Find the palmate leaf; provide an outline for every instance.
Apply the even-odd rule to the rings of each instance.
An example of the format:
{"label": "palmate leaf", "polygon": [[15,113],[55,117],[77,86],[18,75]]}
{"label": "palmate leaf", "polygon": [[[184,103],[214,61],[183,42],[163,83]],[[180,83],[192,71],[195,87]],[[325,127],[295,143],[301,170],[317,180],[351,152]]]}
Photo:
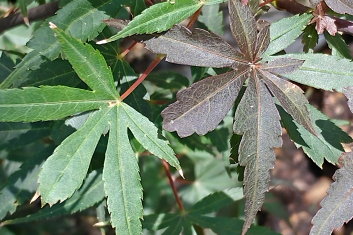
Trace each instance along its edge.
{"label": "palmate leaf", "polygon": [[115,35],[107,39],[102,40],[97,43],[102,44],[114,41],[118,39],[122,38],[136,34],[148,34],[157,32],[161,32],[165,31],[169,29],[175,24],[179,23],[183,20],[190,16],[195,12],[203,5],[202,1],[194,0],[179,0],[174,3],[166,2],[159,3],[152,6],[148,8],[139,15],[134,18],[124,29],[120,31]]}
{"label": "palmate leaf", "polygon": [[[99,32],[103,29],[104,25],[102,21],[110,17],[105,13],[111,14],[119,8],[118,4],[112,3],[112,0],[95,1],[93,0],[75,0],[77,1],[72,1],[59,10],[56,15],[48,19],[59,26],[67,32],[70,32],[72,36],[85,41],[95,38]],[[36,30],[33,37],[27,45],[34,50],[25,56],[23,60],[17,65],[15,70],[0,84],[1,89],[16,87],[25,82],[30,71],[38,69],[41,64],[47,61],[47,59],[53,60],[59,56],[60,52],[59,44],[55,38],[52,31],[47,27],[45,22],[43,26]]]}
{"label": "palmate leaf", "polygon": [[47,206],[32,214],[28,215],[24,217],[7,220],[3,221],[0,225],[7,225],[25,223],[41,220],[47,219],[68,214],[73,214],[82,211],[91,207],[101,202],[104,198],[104,191],[101,171],[93,171],[86,178],[84,183],[80,189],[69,199],[62,203],[54,205],[51,207]]}
{"label": "palmate leaf", "polygon": [[342,168],[337,170],[332,178],[336,181],[332,183],[328,191],[328,195],[325,197],[321,203],[322,208],[318,212],[312,220],[313,226],[309,234],[326,234],[328,235],[332,233],[334,229],[338,228],[348,221],[353,218],[353,206],[352,202],[353,198],[353,193],[352,189],[353,185],[352,178],[353,180],[353,156],[352,152],[343,154],[341,158],[342,162]]}
{"label": "palmate leaf", "polygon": [[177,101],[166,108],[161,114],[163,118],[163,128],[169,131],[177,131],[180,137],[186,137],[196,132],[198,135],[203,135],[212,130],[215,129],[232,107],[235,100],[247,76],[248,70],[244,69],[239,72],[233,71],[220,75],[206,78],[194,84],[190,87],[180,91],[177,95]]}
{"label": "palmate leaf", "polygon": [[265,198],[264,194],[268,190],[270,178],[269,170],[273,168],[275,159],[274,148],[282,146],[281,133],[280,118],[271,95],[263,82],[258,79],[251,79],[236,112],[234,120],[234,133],[243,135],[239,148],[239,164],[245,166],[244,181],[244,194],[246,199],[245,206],[245,212],[246,220],[243,227],[243,235],[252,223],[258,211],[260,210]]}
{"label": "palmate leaf", "polygon": [[333,10],[338,13],[345,14],[349,14],[353,15],[353,1],[351,0],[325,0],[325,3]]}
{"label": "palmate leaf", "polygon": [[[55,25],[50,24],[66,56],[79,76],[93,91],[88,91],[80,89],[61,86],[2,90],[0,96],[0,113],[9,114],[0,116],[0,120],[16,120],[27,121],[43,119],[46,115],[53,119],[57,119],[83,111],[98,110],[92,113],[77,131],[64,140],[44,164],[39,175],[39,193],[42,197],[42,202],[52,205],[59,201],[63,201],[75,194],[82,184],[87,173],[93,153],[102,134],[110,128],[109,138],[103,174],[105,195],[108,195],[108,208],[111,213],[111,220],[119,233],[136,234],[141,233],[142,203],[141,204],[142,191],[139,181],[138,160],[129,143],[128,128],[147,150],[168,162],[182,173],[179,163],[168,143],[158,138],[157,128],[149,120],[126,104],[119,101],[119,96],[114,85],[111,72],[102,56],[89,45],[83,43],[67,35]],[[17,116],[11,113],[10,106],[17,112]]]}
{"label": "palmate leaf", "polygon": [[155,53],[166,54],[166,60],[173,63],[184,64],[196,66],[213,67],[228,67],[234,64],[244,64],[247,62],[242,57],[242,55],[220,37],[217,35],[201,29],[196,29],[192,32],[188,29],[182,26],[176,26],[164,34],[152,39],[144,41],[146,48]]}
{"label": "palmate leaf", "polygon": [[324,34],[326,40],[328,44],[332,51],[331,55],[342,57],[342,58],[353,59],[351,54],[350,53],[349,48],[345,41],[344,40],[341,35],[337,34],[334,36],[330,35],[329,33],[325,31]]}

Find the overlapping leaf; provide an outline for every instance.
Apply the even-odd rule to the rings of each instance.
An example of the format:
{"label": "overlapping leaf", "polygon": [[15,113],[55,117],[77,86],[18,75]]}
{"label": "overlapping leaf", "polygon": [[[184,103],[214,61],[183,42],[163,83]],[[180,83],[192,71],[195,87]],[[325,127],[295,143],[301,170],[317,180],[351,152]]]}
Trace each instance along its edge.
{"label": "overlapping leaf", "polygon": [[122,38],[136,34],[145,34],[165,31],[171,28],[175,24],[179,23],[183,20],[190,16],[200,8],[204,4],[200,1],[194,0],[180,0],[173,3],[168,1],[153,5],[144,11],[139,15],[132,20],[124,29],[120,31],[115,35],[107,39],[102,40],[97,43],[100,44],[107,43]]}
{"label": "overlapping leaf", "polygon": [[325,0],[325,3],[333,10],[338,13],[345,14],[347,13],[353,15],[353,1],[351,0]]}
{"label": "overlapping leaf", "polygon": [[310,232],[311,235],[318,234],[326,234],[328,235],[332,233],[334,229],[341,227],[345,222],[347,222],[353,218],[353,203],[352,205],[353,195],[352,191],[353,183],[352,181],[353,177],[353,153],[346,153],[342,155],[342,168],[337,170],[333,177],[336,182],[332,183],[328,191],[328,195],[325,197],[321,203],[322,208],[318,212],[312,220],[313,226]]}
{"label": "overlapping leaf", "polygon": [[[140,178],[136,156],[129,143],[128,130],[129,128],[138,141],[150,152],[167,161],[181,172],[180,165],[168,143],[158,138],[157,128],[146,118],[129,106],[121,102],[113,81],[112,74],[101,54],[88,45],[66,34],[55,25],[51,23],[52,28],[65,55],[82,81],[90,87],[92,91],[61,86],[2,90],[0,94],[0,121],[29,121],[58,119],[81,112],[94,110],[78,130],[65,139],[43,165],[39,177],[39,190],[43,203],[54,204],[59,201],[63,201],[72,196],[68,203],[77,195],[82,196],[81,191],[77,191],[83,183],[88,171],[92,157],[101,135],[110,129],[109,139],[103,173],[104,189],[107,200],[113,226],[117,228],[117,233],[132,234],[141,234],[142,202],[142,189],[139,182]],[[77,207],[73,206],[71,212],[86,208],[86,206]],[[94,198],[87,204],[92,205],[98,201]],[[62,207],[58,206],[58,212],[62,213]],[[38,216],[41,216],[47,212],[41,212]],[[74,203],[78,202],[76,197]]]}

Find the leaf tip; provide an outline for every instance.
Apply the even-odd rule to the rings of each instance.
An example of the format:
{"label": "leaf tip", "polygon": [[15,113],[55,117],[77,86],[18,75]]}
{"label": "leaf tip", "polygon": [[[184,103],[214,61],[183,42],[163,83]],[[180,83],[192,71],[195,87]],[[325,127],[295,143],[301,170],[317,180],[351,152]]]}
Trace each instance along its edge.
{"label": "leaf tip", "polygon": [[39,198],[40,196],[39,192],[38,191],[36,192],[35,193],[32,198],[31,197],[30,204],[31,204]]}
{"label": "leaf tip", "polygon": [[52,29],[56,29],[57,27],[54,23],[50,22],[49,23],[49,27]]}
{"label": "leaf tip", "polygon": [[106,39],[96,42],[96,44],[101,45],[101,44],[105,44],[109,42],[107,39]]}
{"label": "leaf tip", "polygon": [[182,169],[181,169],[179,170],[178,171],[179,175],[184,179],[185,179],[184,174]]}

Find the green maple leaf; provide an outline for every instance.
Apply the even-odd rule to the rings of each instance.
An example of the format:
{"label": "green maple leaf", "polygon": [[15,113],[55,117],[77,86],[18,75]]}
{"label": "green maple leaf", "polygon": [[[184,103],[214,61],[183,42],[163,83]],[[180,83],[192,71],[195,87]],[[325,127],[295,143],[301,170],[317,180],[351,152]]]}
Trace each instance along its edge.
{"label": "green maple leaf", "polygon": [[141,234],[142,202],[142,193],[138,165],[138,160],[130,145],[128,135],[128,129],[132,132],[136,139],[151,153],[165,160],[180,171],[181,169],[178,161],[167,142],[158,138],[157,129],[148,119],[126,104],[120,101],[120,97],[114,85],[113,76],[102,55],[90,45],[86,44],[66,34],[55,25],[51,24],[53,30],[63,52],[82,81],[86,83],[91,90],[86,90],[62,86],[47,86],[0,90],[0,121],[21,121],[30,122],[42,120],[55,120],[86,111],[93,111],[82,126],[67,138],[57,147],[52,155],[45,161],[39,174],[39,187],[38,191],[41,196],[42,202],[52,205],[60,201],[64,201],[72,196],[81,187],[87,174],[91,159],[100,138],[109,128],[109,138],[103,172],[104,191],[107,198],[108,209],[111,214],[111,221],[119,234]]}

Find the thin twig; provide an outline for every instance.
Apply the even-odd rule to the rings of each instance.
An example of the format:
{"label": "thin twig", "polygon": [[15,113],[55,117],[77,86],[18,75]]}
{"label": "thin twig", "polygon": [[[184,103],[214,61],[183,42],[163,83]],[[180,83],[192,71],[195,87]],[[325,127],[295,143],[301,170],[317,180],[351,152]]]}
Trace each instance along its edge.
{"label": "thin twig", "polygon": [[148,67],[140,76],[121,96],[120,99],[121,101],[125,99],[128,96],[136,89],[138,85],[140,85],[143,81],[150,73],[160,62],[164,57],[159,55],[154,59]]}
{"label": "thin twig", "polygon": [[[58,2],[56,1],[52,2],[35,7],[28,10],[28,21],[30,22],[38,20],[47,18],[54,15],[55,13],[59,8]],[[25,22],[25,20],[21,13],[13,13],[15,14],[10,14],[9,16],[0,19],[0,33],[4,32],[6,30],[18,25],[26,23]]]}
{"label": "thin twig", "polygon": [[162,162],[163,167],[168,178],[170,186],[171,186],[175,199],[178,205],[180,211],[184,211],[185,210],[182,202],[179,196],[173,179],[171,175],[169,164],[164,160],[161,160]]}
{"label": "thin twig", "polygon": [[124,57],[129,53],[138,42],[136,41],[134,41],[130,46],[121,53],[120,53],[118,57],[122,59]]}
{"label": "thin twig", "polygon": [[186,27],[190,29],[196,22],[201,12],[202,8],[199,8],[191,17],[189,22],[188,23]]}

